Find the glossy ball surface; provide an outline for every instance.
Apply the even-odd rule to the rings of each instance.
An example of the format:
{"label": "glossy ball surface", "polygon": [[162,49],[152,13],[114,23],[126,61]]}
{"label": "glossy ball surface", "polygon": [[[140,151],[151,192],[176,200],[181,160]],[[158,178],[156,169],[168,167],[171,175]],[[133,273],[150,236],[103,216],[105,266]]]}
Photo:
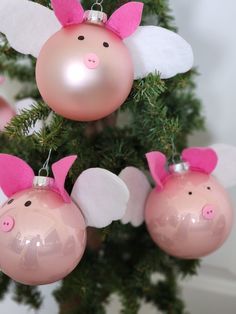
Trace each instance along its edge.
{"label": "glossy ball surface", "polygon": [[1,250],[0,259],[0,267],[3,272],[14,280],[21,283],[29,285],[38,285],[47,284],[58,281],[68,275],[78,264],[84,252],[86,244],[86,227],[84,219],[79,209],[73,202],[69,203],[65,203],[59,195],[53,191],[37,189],[33,188],[16,194],[0,209],[0,246]]}
{"label": "glossy ball surface", "polygon": [[132,60],[128,49],[120,38],[112,32],[101,26],[93,24],[81,24],[63,28],[49,39],[43,47],[38,58],[36,68],[36,79],[39,90],[44,100],[50,108],[60,115],[71,120],[84,121],[90,121],[97,120],[109,115],[121,106],[128,96],[132,88],[134,77]]}
{"label": "glossy ball surface", "polygon": [[233,221],[233,212],[228,195],[224,188],[220,185],[214,177],[202,173],[194,172],[189,172],[182,175],[176,174],[170,176],[165,183],[163,190],[159,191],[155,189],[151,192],[146,205],[145,216],[146,223],[151,236],[155,243],[170,255],[186,259],[193,259],[202,257],[211,253],[218,249],[226,240],[231,230]]}

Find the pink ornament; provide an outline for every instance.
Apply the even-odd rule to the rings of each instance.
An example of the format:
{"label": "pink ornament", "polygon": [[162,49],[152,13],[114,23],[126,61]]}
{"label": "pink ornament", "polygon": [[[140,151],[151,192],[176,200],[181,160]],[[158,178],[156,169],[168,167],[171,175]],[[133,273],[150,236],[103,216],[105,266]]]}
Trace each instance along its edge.
{"label": "pink ornament", "polygon": [[[114,110],[120,106],[128,93],[128,88],[120,86],[126,82],[130,84],[130,77],[135,80],[144,78],[151,74],[159,73],[162,79],[170,78],[178,74],[188,72],[193,67],[193,52],[191,46],[177,34],[167,29],[157,26],[150,25],[146,26],[140,26],[143,8],[143,3],[134,1],[128,2],[115,11],[108,20],[106,15],[102,10],[100,2],[93,5],[90,11],[85,12],[79,0],[52,0],[51,3],[54,11],[40,4],[25,0],[0,0],[0,32],[5,35],[11,47],[18,52],[40,58],[37,68],[39,69],[36,74],[40,91],[45,101],[50,101],[49,106],[58,112],[70,117],[75,120],[79,120],[80,116],[75,108],[79,108],[85,104],[90,104],[90,90],[94,98],[95,115],[90,114],[91,107],[88,114],[82,112],[81,119],[96,119]],[[99,66],[89,70],[83,61],[86,55],[91,53],[96,55],[100,61]],[[51,63],[53,71],[56,67],[58,77],[49,72],[55,82],[54,86],[47,76]],[[54,92],[63,95],[62,101],[57,96],[53,97]],[[101,94],[93,91],[93,86],[102,91]],[[93,27],[79,28],[80,25],[93,26]],[[48,53],[48,59],[43,52],[45,48]],[[67,34],[71,38],[63,42]],[[111,104],[108,104],[107,96],[111,98]],[[70,106],[75,113],[69,114]],[[108,90],[112,88],[112,92],[105,91],[105,85]],[[127,47],[128,51],[123,48],[122,43]],[[54,35],[59,32],[56,41]],[[102,103],[101,111],[97,108]],[[105,50],[101,50],[103,42]],[[96,98],[98,94],[102,99]],[[65,30],[60,30],[62,25]],[[54,58],[59,63],[54,63]],[[59,99],[59,105],[55,103]],[[67,50],[65,44],[69,45]],[[39,55],[42,49],[42,56]],[[124,83],[121,80],[125,77]],[[111,60],[106,62],[106,58]],[[114,81],[112,85],[110,80]],[[68,106],[68,110],[64,109]]]}
{"label": "pink ornament", "polygon": [[129,95],[133,84],[134,76],[134,72],[132,59],[129,50],[122,40],[134,33],[141,21],[143,4],[138,2],[132,2],[123,6],[114,13],[109,20],[105,23],[105,14],[99,12],[100,16],[95,19],[88,16],[94,12],[94,11],[87,12],[87,16],[84,21],[84,11],[81,5],[78,1],[72,0],[68,2],[54,0],[52,2],[55,13],[61,23],[64,27],[50,38],[43,47],[37,60],[36,73],[36,78],[38,87],[41,94],[46,103],[57,113],[71,120],[86,121],[97,120],[107,116],[119,108]]}
{"label": "pink ornament", "polygon": [[[9,202],[4,205],[1,211],[1,221],[0,242],[1,252],[0,263],[2,271],[16,281],[29,285],[35,285],[48,284],[62,279],[70,273],[78,264],[84,252],[86,244],[86,225],[83,217],[79,209],[73,202],[69,203],[65,203],[61,197],[56,193],[50,190],[32,188],[13,195]],[[9,214],[15,222],[15,227],[9,228],[4,226],[4,222],[10,221]]]}
{"label": "pink ornament", "polygon": [[211,253],[218,249],[226,240],[232,228],[233,214],[232,206],[225,190],[212,176],[196,172],[191,171],[181,174],[173,174],[168,177],[161,191],[154,189],[149,196],[146,204],[145,219],[148,229],[152,238],[156,244],[169,254],[181,258],[192,259],[202,257]]}
{"label": "pink ornament", "polygon": [[[159,152],[151,152],[147,154],[148,164],[153,178],[156,184],[155,188],[151,190],[150,184],[142,172],[136,168],[128,167],[121,172],[120,176],[128,186],[130,193],[130,198],[124,218],[122,220],[123,223],[131,222],[133,226],[139,226],[145,221],[149,232],[155,243],[170,255],[181,258],[190,259],[200,258],[213,252],[219,248],[226,240],[231,230],[233,221],[233,209],[228,194],[223,186],[229,187],[236,184],[236,175],[232,168],[235,164],[235,158],[236,148],[218,144],[213,148],[201,148],[197,147],[185,149],[182,154],[182,163],[172,165],[167,168],[167,160],[165,155]],[[217,175],[219,181],[213,176]],[[139,199],[139,205],[135,202]],[[222,186],[219,182],[223,182]]]}
{"label": "pink ornament", "polygon": [[[226,191],[210,173],[213,171],[217,163],[217,157],[215,152],[211,149],[191,148],[183,152],[182,158],[186,163],[172,166],[166,176],[161,179],[161,186],[158,179],[159,188],[154,188],[148,197],[145,212],[145,220],[152,239],[165,251],[169,254],[181,258],[192,259],[202,257],[211,253],[218,249],[226,240],[232,228],[233,216],[232,206]],[[154,178],[156,178],[159,161],[164,155],[158,152],[147,154],[151,172]]]}
{"label": "pink ornament", "polygon": [[0,132],[4,131],[6,126],[8,125],[11,120],[16,114],[9,104],[1,97],[0,98]]}
{"label": "pink ornament", "polygon": [[79,263],[83,255],[86,245],[86,226],[105,227],[113,221],[123,217],[128,200],[128,191],[124,183],[117,177],[108,171],[99,168],[87,170],[80,175],[74,186],[71,198],[67,193],[64,186],[66,176],[77,156],[66,157],[52,165],[53,178],[41,177],[35,177],[33,171],[29,165],[17,157],[5,154],[0,154],[0,189],[9,199],[5,202],[5,195],[1,196],[3,203],[0,216],[0,246],[1,250],[0,259],[1,270],[15,281],[29,285],[39,285],[52,283],[62,279],[70,273]]}

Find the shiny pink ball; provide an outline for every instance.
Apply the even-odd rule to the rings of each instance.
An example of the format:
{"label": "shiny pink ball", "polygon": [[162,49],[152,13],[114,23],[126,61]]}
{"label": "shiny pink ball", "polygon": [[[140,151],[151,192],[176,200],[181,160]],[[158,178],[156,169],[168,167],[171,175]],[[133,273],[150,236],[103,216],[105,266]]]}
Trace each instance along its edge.
{"label": "shiny pink ball", "polygon": [[1,250],[0,259],[0,267],[3,272],[14,280],[21,283],[29,285],[39,285],[52,283],[64,278],[77,266],[84,252],[86,244],[86,227],[84,219],[79,209],[73,202],[69,203],[65,203],[59,195],[53,191],[37,189],[32,188],[16,194],[1,208],[0,225],[0,246]]}
{"label": "shiny pink ball", "polygon": [[228,195],[224,188],[220,185],[214,177],[202,173],[190,171],[184,174],[172,174],[164,184],[163,190],[159,191],[155,189],[152,191],[148,199],[145,212],[145,218],[148,229],[154,242],[170,255],[186,259],[193,259],[202,257],[211,253],[218,249],[226,240],[232,228],[233,216],[233,212]]}
{"label": "shiny pink ball", "polygon": [[133,84],[134,73],[132,60],[128,49],[120,38],[112,32],[101,26],[94,24],[80,24],[63,28],[49,39],[43,47],[38,58],[36,68],[36,79],[39,90],[44,100],[49,106],[53,110],[58,114],[68,119],[80,121],[91,121],[100,119],[107,116],[119,108],[129,95]]}
{"label": "shiny pink ball", "polygon": [[7,125],[16,114],[9,104],[1,97],[0,98],[0,132],[4,131],[4,130]]}

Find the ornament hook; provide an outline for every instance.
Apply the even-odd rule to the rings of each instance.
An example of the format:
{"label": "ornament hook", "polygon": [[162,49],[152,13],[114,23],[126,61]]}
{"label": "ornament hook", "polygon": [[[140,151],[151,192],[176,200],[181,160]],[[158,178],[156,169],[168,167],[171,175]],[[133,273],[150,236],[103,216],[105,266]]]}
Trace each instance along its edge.
{"label": "ornament hook", "polygon": [[42,174],[45,170],[46,174],[46,177],[50,176],[49,175],[49,164],[51,156],[52,150],[51,148],[49,151],[49,152],[48,156],[45,162],[40,170],[39,169],[38,176],[43,176]]}
{"label": "ornament hook", "polygon": [[179,154],[178,154],[176,146],[173,138],[171,139],[172,153],[172,157],[171,159],[173,164],[176,164],[176,160],[178,156],[179,158]]}
{"label": "ornament hook", "polygon": [[102,4],[104,0],[96,0],[94,4],[91,6],[91,10],[93,11],[96,6],[99,7],[101,12],[103,12],[103,8]]}

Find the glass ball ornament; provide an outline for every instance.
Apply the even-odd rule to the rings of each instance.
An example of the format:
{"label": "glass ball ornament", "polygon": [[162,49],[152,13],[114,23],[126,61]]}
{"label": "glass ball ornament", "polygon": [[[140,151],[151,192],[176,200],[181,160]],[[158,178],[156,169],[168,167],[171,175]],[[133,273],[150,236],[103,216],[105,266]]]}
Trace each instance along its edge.
{"label": "glass ball ornament", "polygon": [[145,212],[145,219],[148,230],[154,242],[161,248],[170,255],[181,258],[188,259],[196,259],[207,255],[218,249],[226,240],[232,228],[233,216],[233,211],[228,194],[221,184],[211,175],[206,174],[189,170],[178,173],[174,173],[167,177],[163,185],[163,189],[154,188],[148,197]]}
{"label": "glass ball ornament", "polygon": [[81,23],[83,24],[67,26],[63,28],[55,34],[46,42],[41,51],[37,60],[36,69],[36,81],[41,95],[50,108],[60,115],[71,120],[84,121],[91,121],[100,119],[107,116],[119,108],[127,98],[132,88],[134,77],[133,63],[128,49],[121,38],[101,24],[91,23]]}
{"label": "glass ball ornament", "polygon": [[65,178],[78,156],[75,155],[67,156],[52,164],[53,179],[42,175],[45,171],[48,176],[51,150],[47,159],[36,177],[33,170],[24,160],[16,156],[7,154],[0,154],[0,245],[1,249],[0,262],[0,270],[16,281],[28,285],[40,285],[52,283],[62,279],[72,272],[82,258],[86,245],[86,227],[105,228],[113,221],[120,220],[124,215],[129,197],[129,192],[124,182],[108,170],[100,168],[91,168],[84,171],[79,175],[74,184],[70,196],[65,188]]}
{"label": "glass ball ornament", "polygon": [[16,281],[28,285],[34,285],[48,284],[62,279],[70,273],[78,264],[84,252],[86,244],[86,226],[84,218],[75,202],[65,203],[60,195],[52,190],[43,188],[34,187],[24,191],[16,193],[5,203],[1,209],[0,224],[0,245],[1,249],[0,262],[1,271]]}

